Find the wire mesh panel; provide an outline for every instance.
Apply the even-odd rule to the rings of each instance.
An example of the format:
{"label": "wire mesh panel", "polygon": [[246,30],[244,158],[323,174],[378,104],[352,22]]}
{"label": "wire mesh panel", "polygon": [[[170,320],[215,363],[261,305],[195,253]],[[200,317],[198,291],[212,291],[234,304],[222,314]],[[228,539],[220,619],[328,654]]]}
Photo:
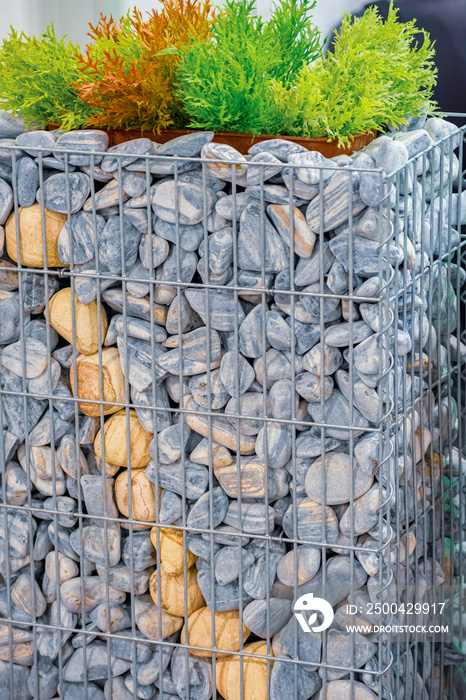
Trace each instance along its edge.
{"label": "wire mesh panel", "polygon": [[461,224],[466,220],[462,184],[463,132],[444,120],[432,119],[412,130],[379,138],[358,154],[327,159],[283,139],[254,144],[246,157],[201,131],[162,145],[141,138],[109,149],[106,133],[90,130],[59,135],[36,131],[0,145],[0,220],[4,225],[5,251],[0,264],[0,414],[1,496],[0,685],[8,697],[49,699],[280,700],[461,697],[463,637],[464,480],[461,411],[463,345],[459,301],[463,284]]}

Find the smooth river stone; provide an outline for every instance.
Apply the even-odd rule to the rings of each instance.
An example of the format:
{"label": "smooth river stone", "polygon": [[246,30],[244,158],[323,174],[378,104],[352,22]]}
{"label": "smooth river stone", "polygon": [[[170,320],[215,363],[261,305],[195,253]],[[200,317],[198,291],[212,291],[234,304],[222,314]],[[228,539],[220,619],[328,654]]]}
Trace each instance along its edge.
{"label": "smooth river stone", "polygon": [[181,458],[185,451],[187,441],[189,437],[189,428],[184,424],[184,420],[161,430],[153,440],[150,445],[150,454],[159,462],[163,464],[170,464],[175,462]]}
{"label": "smooth river stone", "polygon": [[[319,456],[324,452],[329,452],[341,446],[341,441],[330,437],[323,437],[325,434],[325,429],[315,426],[309,430],[303,431],[298,435],[296,443],[296,454],[297,460],[296,472],[298,480],[303,481],[307,470],[310,465],[308,460]],[[286,466],[292,477],[294,473],[292,461]]]}
{"label": "smooth river stone", "polygon": [[[307,498],[297,501],[297,538],[304,542],[309,542],[335,544],[338,540],[339,533],[338,526],[338,519],[333,509],[327,506],[323,506]],[[294,525],[293,506],[290,506],[283,517],[283,529],[287,537],[294,538]]]}
{"label": "smooth river stone", "polygon": [[19,295],[13,292],[0,290],[0,342],[2,345],[17,340],[19,335],[20,320],[20,312]]}
{"label": "smooth river stone", "polygon": [[325,493],[325,503],[329,505],[335,505],[346,503],[363,495],[372,486],[373,477],[362,472],[357,464],[349,455],[337,451],[326,454],[324,462],[319,456],[308,469],[305,480],[305,489],[309,498],[319,503],[323,502]]}
{"label": "smooth river stone", "polygon": [[[326,285],[321,286],[318,282],[304,288],[298,302],[307,317],[303,318],[297,317],[301,320],[313,324],[320,323],[322,318],[325,322],[332,322],[340,319],[341,315],[341,308],[339,296],[332,297],[330,288]],[[321,297],[317,296],[322,293],[326,296]]]}
{"label": "smooth river stone", "polygon": [[227,512],[223,520],[227,525],[232,525],[242,532],[263,534],[272,533],[274,526],[274,512],[272,506],[267,506],[261,503],[241,503],[241,509],[238,501],[234,500],[229,503]]}
{"label": "smooth river stone", "polygon": [[[283,165],[281,161],[272,154],[264,151],[255,154],[249,162],[246,180],[248,186],[260,185],[281,172]],[[254,163],[259,163],[262,165],[251,165]]]}
{"label": "smooth river stone", "polygon": [[[354,236],[352,242],[352,251],[353,273],[365,277],[370,277],[378,274],[381,265],[383,270],[387,266],[386,257],[386,248],[379,249],[379,242],[362,238],[358,236]],[[331,250],[348,272],[352,272],[349,270],[349,252],[351,243],[349,234],[343,233],[330,240],[329,245]],[[395,245],[389,245],[389,262],[392,264],[396,263],[399,257],[400,250]],[[383,255],[383,260],[381,260],[381,252]]]}
{"label": "smooth river stone", "polygon": [[277,273],[289,267],[289,248],[262,211],[258,203],[252,202],[245,209],[241,215],[238,239],[238,264],[241,269],[253,271]]}
{"label": "smooth river stone", "polygon": [[312,374],[319,376],[324,375],[326,376],[331,375],[339,368],[343,361],[343,357],[338,349],[318,342],[303,358],[303,368]]}
{"label": "smooth river stone", "polygon": [[231,331],[239,324],[243,321],[245,315],[241,305],[235,300],[233,291],[224,290],[190,289],[186,289],[185,296],[192,309],[198,313],[206,324],[210,321],[210,327],[216,330],[223,331]]}
{"label": "smooth river stone", "polygon": [[321,683],[320,679],[316,671],[312,670],[308,670],[308,667],[297,666],[286,661],[281,661],[275,660],[270,677],[270,700],[308,700],[319,690]]}
{"label": "smooth river stone", "polygon": [[233,459],[231,454],[227,448],[203,437],[202,439],[190,454],[190,459],[194,462],[215,468],[216,467],[220,467],[227,466],[232,463]]}
{"label": "smooth river stone", "polygon": [[335,680],[337,681],[332,681],[327,684],[325,694],[321,689],[316,696],[316,700],[376,700],[378,696],[373,693],[366,685],[358,681],[352,680]]}
{"label": "smooth river stone", "polygon": [[0,178],[0,225],[5,224],[12,210],[13,206],[13,191],[9,184],[5,180]]}
{"label": "smooth river stone", "polygon": [[290,154],[287,161],[292,165],[303,166],[296,169],[297,176],[300,181],[308,185],[320,185],[320,183],[326,183],[335,173],[337,165],[334,161],[327,159],[318,151],[309,151],[302,153]]}
{"label": "smooth river stone", "polygon": [[[374,655],[377,649],[376,645],[374,644],[361,634],[357,632],[350,633],[341,631],[334,629],[330,629],[327,634],[327,664],[330,666],[338,666],[344,669],[348,668],[360,668],[366,664]],[[331,669],[326,671],[319,669],[319,675],[324,676],[325,672],[328,681],[337,680],[347,675],[347,671],[343,670]]]}
{"label": "smooth river stone", "polygon": [[[206,372],[208,368],[215,369],[220,365],[221,346],[220,337],[215,330],[211,330],[208,336],[206,327],[201,327],[189,333],[182,335],[180,340],[177,336],[171,336],[164,342],[164,346],[171,349],[159,357],[157,361],[159,366],[165,371],[177,375],[190,376]],[[181,341],[181,350],[179,346]]]}
{"label": "smooth river stone", "polygon": [[284,163],[286,163],[290,154],[297,153],[307,152],[304,146],[302,146],[292,141],[278,138],[276,139],[272,139],[256,143],[249,148],[248,153],[253,156],[257,155],[259,153],[270,153]]}
{"label": "smooth river stone", "polygon": [[[351,504],[342,516],[340,523],[340,531],[347,536],[364,534],[370,530],[378,523],[380,515],[380,504],[386,500],[388,493],[377,484],[373,485],[371,489]],[[353,523],[353,529],[351,532],[352,521]]]}
{"label": "smooth river stone", "polygon": [[[120,189],[119,182],[113,179],[105,185],[102,189],[95,193],[94,200],[93,202],[91,198],[86,201],[83,206],[83,210],[87,212],[92,212],[94,206],[95,210],[100,210],[120,205],[119,204],[120,200]],[[129,196],[121,187],[121,199],[122,203],[126,202],[129,198]]]}
{"label": "smooth river stone", "polygon": [[372,335],[372,328],[364,321],[356,321],[351,324],[349,323],[342,323],[326,328],[324,337],[325,344],[334,347],[348,347],[351,343],[355,345],[363,341]]}
{"label": "smooth river stone", "polygon": [[[246,175],[248,165],[245,157],[231,146],[223,144],[213,143],[208,143],[203,146],[201,152],[201,158],[206,159],[207,162],[205,166],[209,177],[215,178],[229,182],[233,182],[233,173],[236,172],[236,181]],[[236,165],[231,164],[236,162]]]}
{"label": "smooth river stone", "polygon": [[233,221],[234,220],[239,221],[242,213],[251,201],[249,196],[245,193],[241,192],[236,194],[236,196],[232,195],[227,195],[218,199],[215,205],[215,211],[220,217],[229,221]]}
{"label": "smooth river stone", "polygon": [[153,227],[154,231],[159,237],[176,244],[179,242],[180,247],[184,250],[192,252],[196,251],[200,243],[204,237],[204,227],[202,223],[191,225],[185,225],[179,224],[178,227],[174,223],[170,223],[160,218],[155,218]]}
{"label": "smooth river stone", "polygon": [[34,338],[25,338],[24,342],[18,341],[9,345],[2,350],[0,357],[0,361],[1,365],[18,376],[23,377],[23,364],[22,360],[24,357],[24,365],[25,377],[29,379],[35,378],[42,374],[47,365],[47,348],[45,344]]}
{"label": "smooth river stone", "polygon": [[273,472],[267,472],[264,462],[254,457],[250,458],[244,457],[241,460],[239,470],[237,464],[233,463],[224,467],[216,468],[215,475],[223,489],[231,498],[264,498],[267,488],[269,500],[273,495],[276,488],[275,477]]}
{"label": "smooth river stone", "polygon": [[206,240],[202,240],[199,246],[199,255],[207,258],[209,270],[215,275],[224,273],[229,268],[233,261],[233,229],[230,227],[225,227],[208,236],[207,242],[208,254],[206,257]]}
{"label": "smooth river stone", "polygon": [[263,353],[267,350],[263,343],[263,334],[264,310],[262,305],[258,304],[251,310],[241,323],[239,330],[239,350],[245,356],[251,358],[256,358],[261,357]]}
{"label": "smooth river stone", "polygon": [[305,372],[297,376],[295,385],[297,393],[308,401],[311,402],[320,402],[323,397],[326,401],[330,396],[333,390],[334,382],[330,376],[326,376],[320,377],[320,373],[314,374],[309,372]]}
{"label": "smooth river stone", "polygon": [[[137,258],[139,245],[141,238],[141,232],[134,227],[129,220],[124,217],[122,221],[120,216],[110,216],[98,238],[98,254],[100,265],[100,272],[103,274],[120,275],[124,269],[126,271],[135,264]],[[124,248],[122,252],[122,239]]]}
{"label": "smooth river stone", "polygon": [[[137,197],[144,193],[146,189],[146,177],[145,173],[131,172],[123,169],[121,177],[121,184],[124,196],[125,192],[128,197]],[[125,200],[122,196],[122,201],[126,201]]]}
{"label": "smooth river stone", "polygon": [[[316,423],[339,427],[325,427],[325,435],[340,440],[349,440],[351,432],[355,438],[359,436],[365,428],[369,427],[369,422],[354,406],[352,409],[346,398],[339,391],[334,390],[332,394],[325,402],[324,406],[317,402],[308,404],[308,411],[312,418]],[[352,429],[348,427],[352,425]]]}
{"label": "smooth river stone", "polygon": [[[220,487],[216,487],[209,492],[202,495],[191,508],[186,521],[186,526],[190,529],[200,529],[215,528],[223,521],[228,509],[228,505],[229,501],[227,495]],[[212,522],[211,524],[210,511],[211,503],[212,505]]]}
{"label": "smooth river stone", "polygon": [[64,173],[53,175],[47,179],[37,192],[37,201],[45,206],[49,210],[65,214],[68,214],[67,192],[68,186],[70,191],[70,213],[73,214],[79,211],[82,207],[90,192],[90,178],[82,172],[70,173],[68,176]]}
{"label": "smooth river stone", "polygon": [[68,157],[69,163],[73,165],[86,166],[90,165],[93,157],[94,164],[101,163],[102,156],[94,156],[74,153],[77,151],[106,151],[108,144],[108,135],[103,131],[90,129],[88,130],[79,130],[62,133],[57,140],[53,152],[54,157],[58,160],[65,161],[65,151],[73,151]]}
{"label": "smooth river stone", "polygon": [[19,117],[4,110],[0,110],[0,139],[14,139],[24,132],[27,124]]}
{"label": "smooth river stone", "polygon": [[316,235],[309,227],[303,215],[299,209],[295,207],[293,209],[293,221],[291,224],[290,213],[290,207],[286,205],[276,204],[272,204],[267,207],[267,211],[278,232],[287,245],[291,247],[291,229],[293,229],[293,235],[294,245],[293,252],[299,256],[305,258],[309,258],[313,251],[316,239]]}
{"label": "smooth river stone", "polygon": [[17,160],[17,169],[16,173],[17,179],[17,183],[18,203],[20,207],[30,207],[35,201],[37,188],[39,187],[39,170],[37,165],[32,158],[26,156]]}
{"label": "smooth river stone", "polygon": [[255,560],[253,554],[241,548],[233,547],[224,547],[215,555],[214,562],[215,577],[218,585],[225,585],[234,581],[239,578],[240,570],[244,572]]}
{"label": "smooth river stone", "polygon": [[225,406],[230,399],[230,395],[226,390],[220,378],[220,371],[216,369],[210,373],[194,376],[189,383],[189,391],[193,396],[197,404],[209,410],[217,410]]}
{"label": "smooth river stone", "polygon": [[[35,314],[41,313],[44,309],[46,304],[46,299],[50,299],[58,290],[58,280],[53,277],[46,278],[43,274],[35,273],[28,271],[23,274],[22,295],[23,293],[23,307],[25,312]],[[46,291],[46,283],[47,285],[47,294]]]}
{"label": "smooth river stone", "polygon": [[[63,670],[63,676],[64,680],[72,682],[83,682],[86,678],[86,669],[87,671],[87,680],[102,680],[108,678],[108,658],[109,650],[106,643],[102,644],[95,643],[85,648],[81,647],[75,651],[73,655],[69,660]],[[110,656],[110,664],[112,677],[121,675],[128,671],[132,662]]]}
{"label": "smooth river stone", "polygon": [[256,455],[267,463],[268,468],[277,469],[283,467],[287,463],[291,456],[292,450],[292,434],[289,426],[280,423],[268,422],[261,427],[257,437],[255,447]]}
{"label": "smooth river stone", "polygon": [[165,143],[158,146],[157,155],[170,156],[175,156],[187,158],[191,158],[199,156],[204,145],[211,142],[214,137],[214,132],[210,131],[199,132],[183,135],[170,140]]}
{"label": "smooth river stone", "polygon": [[319,548],[302,545],[297,547],[296,554],[294,550],[290,551],[280,560],[277,571],[277,576],[280,582],[287,586],[291,587],[305,583],[310,580],[316,575],[320,568],[321,560],[321,552]]}
{"label": "smooth river stone", "polygon": [[[328,273],[335,259],[335,257],[331,250],[328,242],[324,243],[322,254],[321,253],[319,240],[315,246],[310,258],[300,258],[297,264],[295,272],[295,285],[300,286],[305,286],[320,282],[322,268],[324,276]],[[321,254],[323,262],[321,266]]]}
{"label": "smooth river stone", "polygon": [[272,637],[287,623],[291,616],[291,601],[272,597],[268,600],[254,600],[246,606],[243,612],[243,619],[246,626],[252,633],[264,639]]}
{"label": "smooth river stone", "polygon": [[[326,186],[322,194],[317,195],[310,203],[306,212],[306,220],[311,229],[317,233],[322,229],[326,232],[334,229],[349,219],[351,207],[353,216],[359,214],[366,206],[359,194],[357,186],[357,178],[353,177],[351,182],[351,174],[340,171],[334,175]],[[321,215],[321,206],[323,210],[323,215]]]}
{"label": "smooth river stone", "polygon": [[174,492],[180,495],[185,494],[186,498],[193,500],[197,500],[206,492],[208,485],[208,471],[205,466],[186,460],[187,461],[168,464],[159,464],[157,469],[156,462],[151,462],[146,469],[146,475],[149,480],[160,487]]}
{"label": "smooth river stone", "polygon": [[289,351],[291,348],[291,339],[292,331],[286,319],[276,311],[268,311],[266,314],[266,333],[267,339],[271,346],[277,350],[282,351]]}
{"label": "smooth river stone", "polygon": [[[82,577],[77,577],[64,582],[60,588],[60,595],[62,603],[68,611],[76,613],[83,612],[91,612],[97,605],[107,602],[107,594],[109,599],[110,603],[121,604],[125,601],[126,596],[124,592],[116,590],[109,586],[98,576],[86,576]],[[82,599],[82,589],[85,593]]]}
{"label": "smooth river stone", "polygon": [[[192,225],[197,224],[212,211],[215,201],[213,194],[206,188],[204,203],[204,193],[202,188],[194,184],[179,182],[176,184],[174,180],[169,180],[158,185],[153,200],[153,210],[158,217],[170,223],[175,224],[178,218],[178,223],[186,225]],[[176,202],[178,205],[178,217],[176,210]]]}
{"label": "smooth river stone", "polygon": [[355,380],[354,376],[352,384],[349,373],[339,369],[336,374],[336,379],[338,387],[343,395],[350,404],[354,405],[365,418],[372,423],[377,424],[383,412],[382,407],[382,403],[376,391],[360,380]]}
{"label": "smooth river stone", "polygon": [[255,377],[254,369],[241,354],[230,351],[223,356],[220,366],[220,379],[231,397],[237,397],[245,393],[249,388],[253,382]]}
{"label": "smooth river stone", "polygon": [[[149,595],[138,596],[135,600],[135,612],[136,624],[138,628],[144,635],[150,639],[163,639],[180,630],[183,625],[183,618],[173,616],[158,608],[153,602]],[[159,621],[161,618],[161,625]]]}
{"label": "smooth river stone", "polygon": [[163,352],[163,347],[156,344],[152,347],[151,343],[135,338],[129,337],[125,339],[119,336],[117,340],[117,344],[120,355],[120,362],[123,375],[128,370],[128,380],[132,388],[142,392],[149,387],[154,382],[159,382],[164,378],[166,373],[157,364],[157,359]]}
{"label": "smooth river stone", "polygon": [[101,165],[102,170],[110,173],[118,170],[119,164],[123,169],[132,163],[142,156],[150,156],[155,154],[157,145],[149,139],[145,138],[135,139],[113,146],[106,151],[106,154],[102,160]]}

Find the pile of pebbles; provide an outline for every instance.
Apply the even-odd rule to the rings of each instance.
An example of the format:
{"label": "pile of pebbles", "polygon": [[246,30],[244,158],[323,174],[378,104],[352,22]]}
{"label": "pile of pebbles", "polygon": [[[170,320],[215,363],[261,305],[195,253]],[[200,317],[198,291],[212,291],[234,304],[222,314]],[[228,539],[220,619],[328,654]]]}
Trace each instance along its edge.
{"label": "pile of pebbles", "polygon": [[[455,337],[457,268],[450,260],[459,236],[457,186],[459,131],[447,121],[432,118],[377,138],[360,153],[328,159],[291,141],[276,139],[252,145],[247,156],[213,141],[213,132],[192,133],[160,145],[144,137],[110,148],[104,131],[30,132],[5,112],[0,118],[0,363],[3,470],[0,518],[0,614],[14,622],[0,624],[0,688],[14,698],[209,700],[213,696],[237,700],[242,678],[244,699],[303,700],[313,697],[368,699],[413,692],[433,699],[426,668],[405,643],[396,669],[379,678],[391,651],[383,635],[346,632],[346,624],[374,624],[366,606],[381,599],[399,602],[414,580],[418,602],[429,584],[444,582],[443,560],[427,515],[442,471],[442,445],[457,428],[456,405],[448,391],[453,353],[466,353]],[[327,632],[305,632],[293,613],[294,601],[313,593],[332,604],[335,619]],[[356,619],[347,612],[348,602],[360,609]]]}

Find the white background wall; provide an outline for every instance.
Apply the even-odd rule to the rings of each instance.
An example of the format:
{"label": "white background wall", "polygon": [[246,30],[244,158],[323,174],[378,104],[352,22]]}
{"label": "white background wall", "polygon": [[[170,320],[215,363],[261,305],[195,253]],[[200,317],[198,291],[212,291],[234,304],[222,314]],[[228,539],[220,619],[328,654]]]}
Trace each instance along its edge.
{"label": "white background wall", "polygon": [[[156,0],[67,0],[0,0],[0,40],[8,33],[10,25],[29,34],[36,34],[41,32],[53,19],[57,35],[69,34],[72,40],[82,44],[86,43],[87,22],[97,22],[100,12],[107,14],[112,13],[115,17],[119,17],[129,8],[135,5],[142,10],[148,10],[156,6]],[[338,23],[344,10],[352,12],[358,10],[365,4],[364,0],[317,0],[317,5],[314,11],[315,20],[325,35]],[[272,4],[272,0],[256,0],[258,11],[265,16],[269,14]]]}

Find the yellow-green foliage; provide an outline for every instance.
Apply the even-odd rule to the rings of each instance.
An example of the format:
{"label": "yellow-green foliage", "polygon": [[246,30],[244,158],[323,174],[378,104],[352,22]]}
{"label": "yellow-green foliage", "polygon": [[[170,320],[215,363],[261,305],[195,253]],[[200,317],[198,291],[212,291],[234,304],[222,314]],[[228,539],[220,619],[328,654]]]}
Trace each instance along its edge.
{"label": "yellow-green foliage", "polygon": [[79,47],[64,38],[58,39],[51,24],[45,32],[37,37],[28,37],[23,33],[18,33],[13,29],[0,48],[0,107],[22,117],[29,123],[37,123],[44,127],[47,122],[58,122],[67,128],[77,128],[86,122],[96,112],[79,98],[70,83],[78,78],[79,74],[74,56]]}
{"label": "yellow-green foliage", "polygon": [[274,78],[280,85],[288,86],[297,78],[302,67],[315,59],[320,52],[320,35],[308,16],[315,4],[312,0],[282,0],[276,3],[270,20],[265,22],[255,14],[254,0],[227,0],[221,13],[212,27],[210,41],[194,39],[185,43],[181,49],[181,62],[178,71],[178,93],[190,118],[189,126],[217,130],[260,133],[270,132],[271,102],[271,82]]}
{"label": "yellow-green foliage", "polygon": [[273,104],[272,133],[312,137],[337,138],[342,144],[348,142],[353,134],[382,129],[389,123],[398,126],[405,122],[406,117],[418,115],[424,110],[431,111],[435,107],[430,98],[437,78],[433,60],[435,53],[428,34],[416,27],[415,22],[401,23],[397,22],[397,10],[391,6],[387,20],[383,22],[376,8],[368,8],[363,17],[353,19],[351,15],[345,15],[340,33],[336,34],[334,48],[323,58],[303,70],[296,83],[291,88],[275,81],[272,88]]}

